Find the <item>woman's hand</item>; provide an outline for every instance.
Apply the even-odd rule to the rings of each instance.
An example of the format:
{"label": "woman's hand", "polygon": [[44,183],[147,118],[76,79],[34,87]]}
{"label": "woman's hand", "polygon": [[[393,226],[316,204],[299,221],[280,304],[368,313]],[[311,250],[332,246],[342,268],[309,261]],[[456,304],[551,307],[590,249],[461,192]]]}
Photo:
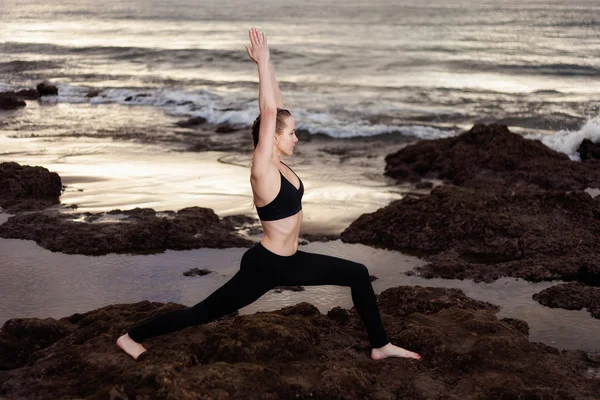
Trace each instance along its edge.
{"label": "woman's hand", "polygon": [[249,32],[249,36],[251,44],[250,46],[244,45],[250,58],[257,64],[268,63],[270,59],[270,55],[267,42],[267,39],[264,33],[260,33],[257,28],[252,28]]}

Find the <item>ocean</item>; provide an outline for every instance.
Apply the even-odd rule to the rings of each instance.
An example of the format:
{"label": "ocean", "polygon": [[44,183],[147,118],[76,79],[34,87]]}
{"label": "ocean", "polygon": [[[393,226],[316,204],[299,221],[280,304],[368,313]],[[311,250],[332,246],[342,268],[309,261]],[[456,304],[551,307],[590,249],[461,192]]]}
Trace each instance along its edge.
{"label": "ocean", "polygon": [[[149,106],[166,115],[184,118],[202,116],[212,123],[250,125],[257,114],[257,69],[244,50],[250,27],[255,26],[268,34],[272,60],[287,106],[294,115],[298,129],[339,138],[385,134],[404,135],[418,140],[450,136],[479,122],[508,124],[513,131],[543,139],[547,144],[576,158],[571,137],[600,137],[600,84],[600,3],[594,0],[552,1],[430,1],[420,6],[411,1],[338,2],[334,1],[258,1],[250,3],[235,0],[203,1],[176,0],[168,2],[141,0],[126,1],[0,1],[0,91],[30,88],[46,80],[59,86],[59,96],[44,98],[41,102],[122,106],[91,122],[80,121],[67,132],[55,128],[74,116],[48,113],[44,124],[34,123],[37,133],[51,126],[45,135],[93,135],[99,125],[106,127],[123,118],[120,128],[127,124],[127,115],[132,105]],[[16,131],[23,137],[32,126],[26,118],[5,118],[0,128]],[[150,142],[154,136],[152,117],[139,123]],[[96,97],[85,97],[92,90],[100,90]]]}

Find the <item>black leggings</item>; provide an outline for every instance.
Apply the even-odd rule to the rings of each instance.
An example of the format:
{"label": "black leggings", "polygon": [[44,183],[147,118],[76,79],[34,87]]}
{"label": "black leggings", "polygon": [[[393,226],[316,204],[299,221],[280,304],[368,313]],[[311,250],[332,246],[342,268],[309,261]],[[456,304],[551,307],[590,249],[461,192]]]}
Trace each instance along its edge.
{"label": "black leggings", "polygon": [[367,267],[362,264],[336,257],[299,251],[290,256],[280,256],[268,250],[260,242],[244,253],[239,270],[231,279],[202,301],[192,307],[170,311],[155,317],[131,329],[128,333],[133,340],[139,343],[151,337],[176,331],[190,326],[204,324],[235,311],[251,303],[276,286],[290,286],[301,285],[305,286],[328,285],[349,286],[354,305],[367,330],[371,346],[376,349],[390,343],[383,327],[375,295],[370,281]]}

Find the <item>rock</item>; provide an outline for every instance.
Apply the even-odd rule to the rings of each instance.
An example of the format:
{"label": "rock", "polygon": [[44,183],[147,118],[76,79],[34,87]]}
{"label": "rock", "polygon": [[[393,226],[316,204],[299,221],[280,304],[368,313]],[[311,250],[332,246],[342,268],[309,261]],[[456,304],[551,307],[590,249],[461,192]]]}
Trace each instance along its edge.
{"label": "rock", "polygon": [[476,124],[471,130],[456,137],[432,140],[424,140],[404,148],[386,157],[385,175],[395,178],[399,182],[417,182],[424,178],[430,179],[436,178],[455,185],[479,189],[509,192],[536,192],[540,190],[583,190],[589,187],[600,187],[600,160],[591,160],[590,164],[571,161],[566,155],[552,150],[539,141],[526,139],[509,131],[505,125],[487,125]]}
{"label": "rock", "polygon": [[22,100],[18,99],[13,93],[0,93],[0,110],[10,110],[26,106],[26,103]]}
{"label": "rock", "polygon": [[584,161],[591,159],[600,159],[600,143],[595,143],[588,139],[584,139],[577,150],[580,155],[581,160]]}
{"label": "rock", "polygon": [[20,99],[23,100],[36,100],[40,98],[41,96],[39,92],[37,90],[33,89],[26,89],[15,92],[15,96]]}
{"label": "rock", "polygon": [[206,118],[200,117],[194,117],[184,121],[180,121],[176,123],[178,126],[183,127],[190,127],[199,125],[203,124],[207,122]]}
{"label": "rock", "polygon": [[600,319],[600,287],[593,287],[585,285],[579,282],[570,282],[568,283],[555,285],[533,295],[532,298],[541,304],[553,308],[561,308],[571,310],[580,310],[586,307],[594,318]]}
{"label": "rock", "polygon": [[448,279],[471,279],[489,282],[504,276],[520,277],[533,281],[560,279],[581,281],[594,286],[600,285],[600,256],[596,250],[600,229],[600,204],[583,191],[563,192],[542,192],[534,194],[510,194],[449,186],[434,188],[430,195],[419,198],[406,198],[395,201],[373,213],[363,214],[340,234],[342,241],[401,251],[424,256],[431,263],[418,269],[425,278],[440,277]]}
{"label": "rock", "polygon": [[[542,398],[589,400],[596,399],[600,391],[597,379],[587,377],[587,371],[597,366],[594,360],[582,352],[558,350],[542,344],[529,342],[527,336],[497,318],[492,306],[467,298],[461,291],[438,288],[402,287],[384,290],[382,318],[393,343],[420,352],[423,361],[404,359],[372,360],[365,330],[354,309],[346,310],[336,307],[325,316],[311,304],[301,303],[279,310],[248,315],[231,315],[201,326],[192,326],[179,331],[149,339],[144,344],[148,351],[136,361],[115,346],[116,339],[134,325],[163,312],[184,308],[181,304],[147,302],[112,305],[55,321],[58,333],[15,365],[0,371],[0,394],[6,398],[83,398],[94,400],[113,398],[202,399],[328,398],[345,399],[493,399]],[[0,333],[0,340],[8,354],[16,354],[20,345],[4,328]],[[26,331],[20,336],[23,341],[34,342],[35,331]]]}
{"label": "rock", "polygon": [[299,236],[303,239],[309,242],[325,242],[339,240],[341,235],[337,234],[317,234],[303,233]]}
{"label": "rock", "polygon": [[428,181],[423,181],[416,183],[415,188],[418,189],[429,189],[433,188],[433,183]]}
{"label": "rock", "polygon": [[218,126],[215,131],[217,133],[230,133],[235,132],[241,129],[241,127],[232,125],[233,124],[223,124],[219,126]]}
{"label": "rock", "polygon": [[37,90],[41,96],[50,95],[58,95],[58,89],[55,85],[48,83],[41,83],[37,85]]}
{"label": "rock", "polygon": [[88,92],[85,97],[88,98],[93,98],[98,96],[101,92],[101,90],[99,90],[93,89]]}
{"label": "rock", "polygon": [[14,162],[5,162],[0,164],[0,201],[0,206],[5,209],[10,213],[26,210],[31,210],[42,209],[54,204],[59,203],[59,197],[62,191],[62,183],[58,174],[49,171],[45,168],[38,166],[33,167],[29,166],[22,166]]}
{"label": "rock", "polygon": [[203,276],[211,273],[214,272],[206,269],[205,269],[192,268],[190,270],[183,273],[184,276]]}
{"label": "rock", "polygon": [[[161,252],[167,249],[182,250],[202,248],[248,247],[254,243],[237,235],[210,209],[198,207],[189,207],[178,211],[173,218],[165,218],[157,217],[153,209],[114,210],[129,216],[122,222],[95,224],[71,221],[75,216],[61,214],[57,215],[48,215],[40,213],[13,216],[0,226],[0,237],[17,239],[34,240],[41,246],[50,250],[71,254],[101,255],[111,253]],[[86,222],[95,220],[92,214],[86,214]]]}
{"label": "rock", "polygon": [[222,221],[228,225],[232,229],[244,227],[253,225],[259,222],[259,220],[255,218],[241,214],[237,214],[239,215],[234,215],[223,217]]}

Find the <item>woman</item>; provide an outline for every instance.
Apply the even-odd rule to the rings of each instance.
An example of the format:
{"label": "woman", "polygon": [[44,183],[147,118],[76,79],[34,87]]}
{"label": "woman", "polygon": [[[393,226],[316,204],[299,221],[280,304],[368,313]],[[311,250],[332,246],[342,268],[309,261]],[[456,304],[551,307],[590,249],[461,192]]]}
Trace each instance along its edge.
{"label": "woman", "polygon": [[255,148],[250,179],[254,201],[264,232],[260,242],[243,254],[239,271],[229,281],[201,302],[192,307],[167,312],[137,326],[117,340],[117,345],[135,359],[146,350],[141,344],[147,338],[179,330],[189,326],[207,323],[252,303],[268,291],[279,285],[292,286],[330,285],[349,286],[355,307],[367,330],[372,349],[371,354],[372,359],[383,359],[389,357],[406,357],[420,359],[420,355],[390,344],[383,327],[375,295],[369,277],[368,269],[363,264],[330,256],[310,253],[298,250],[298,238],[303,216],[301,201],[304,190],[303,182],[282,160],[282,155],[291,156],[298,139],[295,134],[295,123],[289,111],[283,109],[283,100],[273,71],[266,36],[253,27],[249,33],[251,46],[245,45],[249,57],[258,65],[259,83],[259,103],[260,115],[253,124],[252,133]]}

